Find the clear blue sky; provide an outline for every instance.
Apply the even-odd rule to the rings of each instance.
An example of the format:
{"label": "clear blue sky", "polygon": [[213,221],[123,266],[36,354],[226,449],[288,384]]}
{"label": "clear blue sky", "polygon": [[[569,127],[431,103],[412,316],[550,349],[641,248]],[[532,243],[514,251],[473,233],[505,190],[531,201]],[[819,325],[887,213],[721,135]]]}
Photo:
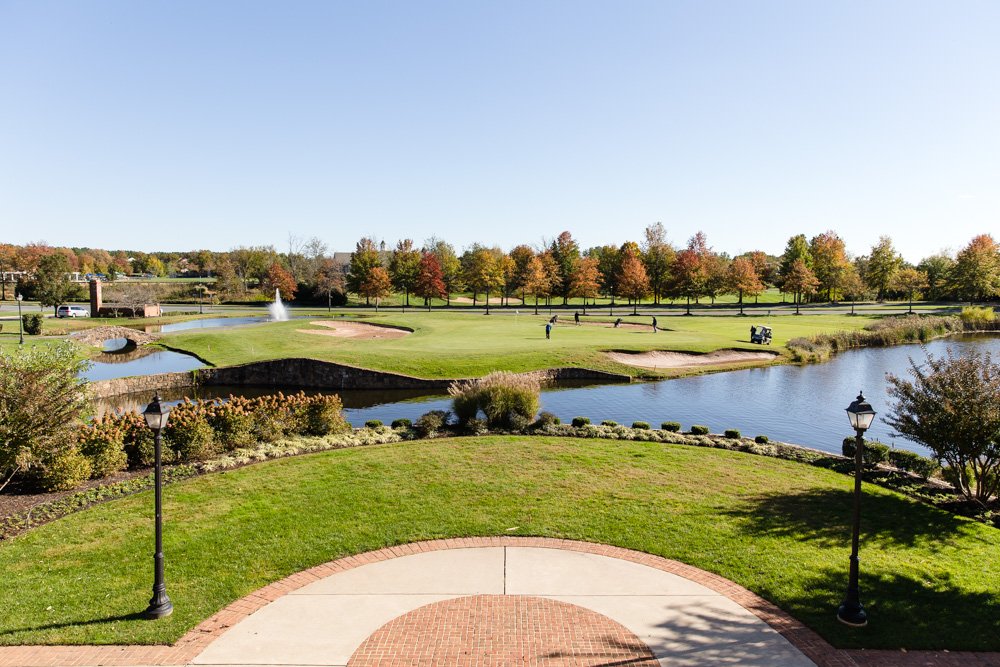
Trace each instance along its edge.
{"label": "clear blue sky", "polygon": [[1000,229],[1000,1],[667,1],[245,2],[0,0],[0,241],[173,250],[266,243],[285,248],[288,234],[321,237],[332,249],[349,250],[362,234],[384,239],[442,237],[461,247],[476,241],[508,247],[569,231],[585,246],[640,238],[645,225],[662,220],[675,244],[703,229],[717,251],[781,250],[790,235],[835,229],[855,254],[864,254],[879,234],[889,234],[910,261]]}

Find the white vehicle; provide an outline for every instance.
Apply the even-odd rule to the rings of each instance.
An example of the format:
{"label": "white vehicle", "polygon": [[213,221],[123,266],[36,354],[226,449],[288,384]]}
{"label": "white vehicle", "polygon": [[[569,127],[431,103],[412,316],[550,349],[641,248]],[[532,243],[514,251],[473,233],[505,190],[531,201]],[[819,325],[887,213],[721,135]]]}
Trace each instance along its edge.
{"label": "white vehicle", "polygon": [[58,307],[56,314],[57,318],[76,317],[89,317],[90,315],[89,310],[83,306],[67,305],[63,305]]}

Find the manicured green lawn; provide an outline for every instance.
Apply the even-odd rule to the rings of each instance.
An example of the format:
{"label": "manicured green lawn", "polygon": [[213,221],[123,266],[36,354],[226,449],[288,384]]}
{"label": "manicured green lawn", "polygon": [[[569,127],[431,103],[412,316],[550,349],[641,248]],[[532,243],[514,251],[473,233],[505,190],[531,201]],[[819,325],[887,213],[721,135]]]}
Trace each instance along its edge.
{"label": "manicured green lawn", "polygon": [[[523,371],[572,365],[635,374],[642,371],[610,361],[602,352],[609,350],[641,351],[659,349],[699,352],[736,348],[761,351],[761,346],[749,343],[749,325],[766,321],[774,326],[774,343],[766,350],[782,352],[788,339],[822,332],[859,328],[874,321],[869,318],[831,315],[789,316],[768,318],[730,317],[659,317],[659,326],[668,330],[653,334],[649,317],[624,317],[624,321],[644,324],[642,329],[573,325],[572,315],[560,314],[560,322],[547,341],[543,330],[548,314],[532,315],[527,309],[519,315],[413,311],[382,313],[364,320],[373,323],[389,324],[411,328],[414,333],[403,338],[367,340],[299,333],[304,329],[324,330],[305,319],[228,329],[196,330],[167,335],[161,341],[172,348],[189,351],[216,365],[232,365],[250,361],[288,357],[307,357],[431,378],[480,376],[494,370]],[[605,313],[584,318],[584,322],[612,321]]]}
{"label": "manicured green lawn", "polygon": [[1000,531],[914,502],[878,487],[865,488],[862,553],[862,594],[872,622],[865,630],[850,630],[833,619],[847,579],[852,479],[829,471],[785,461],[719,450],[638,442],[499,436],[412,442],[335,451],[275,461],[174,484],[165,490],[165,544],[168,590],[176,608],[173,616],[153,623],[135,618],[149,600],[152,572],[152,494],[145,493],[89,509],[0,544],[0,643],[169,643],[230,602],[288,574],[343,556],[410,541],[459,536],[504,535],[554,536],[616,545],[683,561],[730,578],[780,605],[837,646],[1000,650],[996,620],[1000,607]]}

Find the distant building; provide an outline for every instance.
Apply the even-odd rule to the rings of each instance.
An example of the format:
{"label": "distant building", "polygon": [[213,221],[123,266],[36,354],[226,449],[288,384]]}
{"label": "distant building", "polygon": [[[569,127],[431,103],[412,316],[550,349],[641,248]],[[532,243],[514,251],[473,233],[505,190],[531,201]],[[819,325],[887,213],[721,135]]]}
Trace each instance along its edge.
{"label": "distant building", "polygon": [[159,304],[143,304],[103,303],[102,292],[102,284],[99,279],[89,281],[91,317],[116,317],[125,315],[135,317],[159,317],[162,312]]}

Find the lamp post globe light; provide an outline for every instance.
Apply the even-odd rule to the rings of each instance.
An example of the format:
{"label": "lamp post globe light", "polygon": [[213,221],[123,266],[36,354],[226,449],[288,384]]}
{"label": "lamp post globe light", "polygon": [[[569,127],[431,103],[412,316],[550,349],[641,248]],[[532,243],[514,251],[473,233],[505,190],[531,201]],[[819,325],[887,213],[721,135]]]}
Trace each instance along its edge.
{"label": "lamp post globe light", "polygon": [[23,294],[19,293],[15,296],[18,306],[18,312],[19,334],[19,345],[23,345],[24,341],[23,328],[23,323],[21,309],[21,304],[23,300]]}
{"label": "lamp post globe light", "polygon": [[162,618],[172,613],[174,607],[166,593],[164,577],[164,558],[162,544],[162,475],[161,452],[161,430],[166,427],[169,416],[170,407],[161,405],[161,400],[157,392],[143,413],[147,424],[154,434],[155,532],[154,576],[153,595],[143,615],[150,619]]}
{"label": "lamp post globe light", "polygon": [[872,407],[865,399],[861,391],[856,399],[846,410],[852,426],[856,433],[855,458],[855,479],[852,542],[849,581],[845,597],[837,612],[837,618],[845,624],[856,627],[867,626],[867,615],[860,601],[859,584],[859,562],[858,555],[859,547],[861,488],[863,465],[864,433],[871,425],[876,414]]}

